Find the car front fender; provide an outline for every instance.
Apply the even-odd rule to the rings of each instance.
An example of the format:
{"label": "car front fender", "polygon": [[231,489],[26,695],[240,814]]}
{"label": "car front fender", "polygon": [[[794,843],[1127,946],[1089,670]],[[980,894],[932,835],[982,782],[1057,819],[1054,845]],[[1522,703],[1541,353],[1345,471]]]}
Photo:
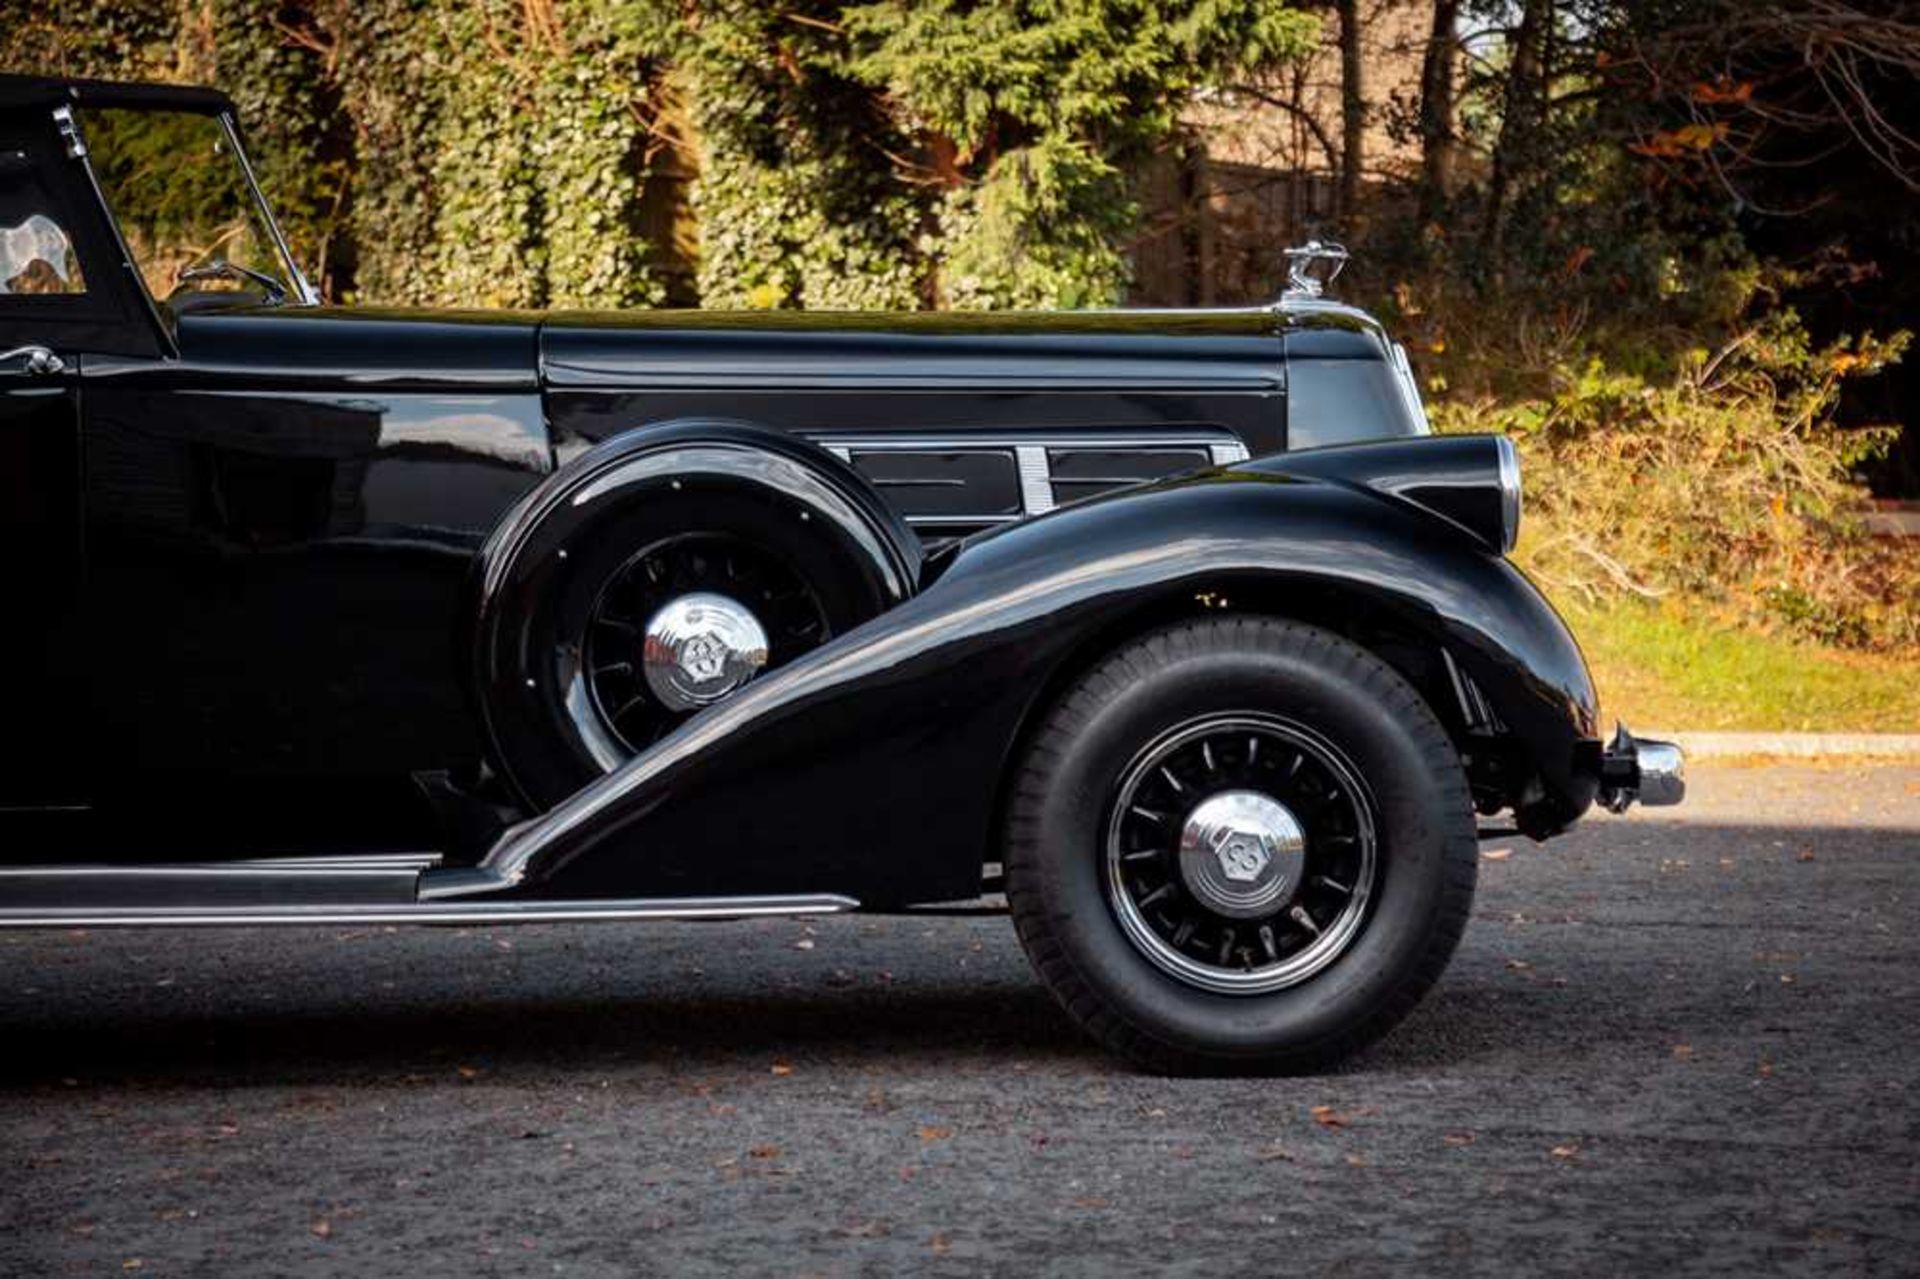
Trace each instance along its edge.
{"label": "car front fender", "polygon": [[998,795],[1028,719],[1101,637],[1123,634],[1127,618],[1180,605],[1191,611],[1250,592],[1267,601],[1326,586],[1391,611],[1447,649],[1472,676],[1537,769],[1544,828],[1564,825],[1591,804],[1597,783],[1596,699],[1583,659],[1563,624],[1521,573],[1444,519],[1348,485],[1251,463],[1126,490],[976,538],[928,569],[930,583],[902,604],[739,691],[550,811],[508,830],[475,870],[446,880],[448,894],[511,889],[542,895],[665,894],[737,890],[847,892],[875,905],[971,896],[994,845]]}

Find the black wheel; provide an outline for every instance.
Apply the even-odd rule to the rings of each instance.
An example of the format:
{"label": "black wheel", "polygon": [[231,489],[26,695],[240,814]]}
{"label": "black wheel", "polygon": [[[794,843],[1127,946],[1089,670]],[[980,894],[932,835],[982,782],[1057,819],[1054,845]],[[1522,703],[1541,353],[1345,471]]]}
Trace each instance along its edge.
{"label": "black wheel", "polygon": [[696,712],[729,696],[758,674],[787,663],[883,610],[890,603],[867,564],[832,528],[774,492],[691,479],[672,491],[658,493],[569,546],[564,570],[530,627],[540,696],[548,708],[546,738],[516,738],[513,777],[538,805],[550,805],[657,741]]}
{"label": "black wheel", "polygon": [[1466,924],[1477,870],[1476,830],[1458,753],[1420,695],[1391,668],[1360,647],[1321,629],[1276,619],[1242,617],[1188,622],[1147,635],[1111,654],[1074,683],[1039,724],[1014,782],[1006,836],[1007,891],[1019,936],[1040,976],[1073,1017],[1107,1046],[1149,1069],[1182,1072],[1300,1070],[1327,1064],[1383,1034],[1409,1011],[1442,972]]}

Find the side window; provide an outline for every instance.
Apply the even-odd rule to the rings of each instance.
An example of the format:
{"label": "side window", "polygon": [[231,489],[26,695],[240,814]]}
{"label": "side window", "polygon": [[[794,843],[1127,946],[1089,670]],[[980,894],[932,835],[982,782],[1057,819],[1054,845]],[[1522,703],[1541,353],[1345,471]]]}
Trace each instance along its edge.
{"label": "side window", "polygon": [[0,296],[83,294],[87,289],[71,237],[47,211],[24,211],[17,203],[0,194]]}
{"label": "side window", "polygon": [[23,304],[18,299],[56,295],[85,295],[86,285],[72,234],[38,167],[39,158],[9,129],[0,132],[0,307]]}

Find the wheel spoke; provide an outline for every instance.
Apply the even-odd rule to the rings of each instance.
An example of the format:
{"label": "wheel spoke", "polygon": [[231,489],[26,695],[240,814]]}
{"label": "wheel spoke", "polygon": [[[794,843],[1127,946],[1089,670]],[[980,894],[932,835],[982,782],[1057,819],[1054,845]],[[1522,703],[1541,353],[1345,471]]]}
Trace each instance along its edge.
{"label": "wheel spoke", "polygon": [[[1247,712],[1215,714],[1168,733],[1138,759],[1120,781],[1108,819],[1107,890],[1126,937],[1164,971],[1199,988],[1229,994],[1255,994],[1287,988],[1311,977],[1348,949],[1362,924],[1376,874],[1374,818],[1360,778],[1345,756],[1310,730],[1273,716]],[[1252,839],[1264,840],[1265,856],[1249,850]]]}
{"label": "wheel spoke", "polygon": [[631,752],[651,744],[685,716],[660,704],[643,685],[635,695],[639,672],[636,648],[650,618],[678,595],[707,589],[741,601],[775,600],[771,608],[752,603],[768,633],[771,664],[786,662],[825,641],[830,632],[821,600],[801,576],[784,562],[777,550],[744,538],[718,533],[695,533],[670,538],[643,548],[610,575],[584,619],[584,634],[562,643],[579,644],[593,715],[618,745]]}

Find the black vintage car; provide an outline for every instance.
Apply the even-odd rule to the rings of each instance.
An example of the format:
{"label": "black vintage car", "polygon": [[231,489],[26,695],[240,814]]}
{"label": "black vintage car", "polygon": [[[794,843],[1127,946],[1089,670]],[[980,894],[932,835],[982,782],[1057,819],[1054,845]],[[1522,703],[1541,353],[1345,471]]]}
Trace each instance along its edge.
{"label": "black vintage car", "polygon": [[1404,357],[1367,314],[1319,298],[1311,267],[1276,306],[1233,311],[1054,314],[496,313],[343,309],[318,304],[261,199],[226,97],[204,89],[0,77],[0,558],[5,594],[0,926],[628,920],[951,907],[1004,892],[1024,946],[1068,1011],[1111,1047],[1155,1068],[1297,1067],[1327,1060],[1386,1030],[1438,976],[1465,924],[1476,875],[1476,810],[1544,839],[1599,803],[1677,802],[1680,759],[1669,745],[1601,735],[1595,693],[1573,638],[1506,559],[1521,515],[1516,455],[1497,437],[1430,437]]}

